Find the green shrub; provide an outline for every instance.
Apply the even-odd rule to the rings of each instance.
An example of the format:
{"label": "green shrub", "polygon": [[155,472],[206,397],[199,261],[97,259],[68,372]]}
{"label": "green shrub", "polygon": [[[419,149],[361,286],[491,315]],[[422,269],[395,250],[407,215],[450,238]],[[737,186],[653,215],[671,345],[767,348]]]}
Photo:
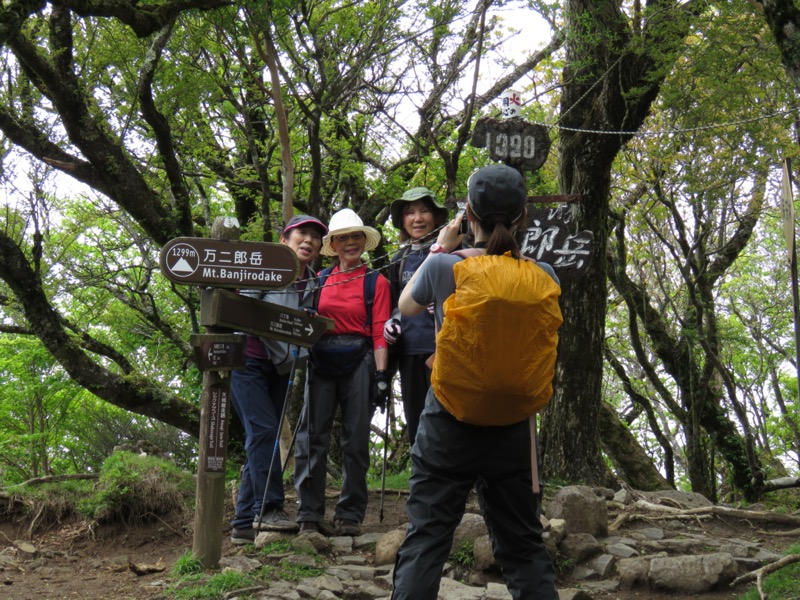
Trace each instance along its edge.
{"label": "green shrub", "polygon": [[195,488],[193,477],[177,468],[174,464],[154,456],[142,456],[127,452],[118,452],[111,455],[103,464],[94,492],[89,496],[80,500],[77,507],[78,511],[89,518],[103,522],[143,522],[155,516],[190,510]]}

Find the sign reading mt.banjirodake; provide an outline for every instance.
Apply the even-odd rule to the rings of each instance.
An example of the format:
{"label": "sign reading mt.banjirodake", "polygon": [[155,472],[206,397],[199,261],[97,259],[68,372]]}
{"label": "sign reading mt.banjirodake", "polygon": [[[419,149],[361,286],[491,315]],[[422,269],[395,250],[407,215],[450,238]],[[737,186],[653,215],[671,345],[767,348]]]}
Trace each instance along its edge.
{"label": "sign reading mt.banjirodake", "polygon": [[299,272],[299,263],[293,250],[287,245],[274,243],[233,241],[202,238],[177,238],[168,242],[161,251],[160,266],[162,273],[174,283],[234,288],[275,289],[285,288],[295,280]]}

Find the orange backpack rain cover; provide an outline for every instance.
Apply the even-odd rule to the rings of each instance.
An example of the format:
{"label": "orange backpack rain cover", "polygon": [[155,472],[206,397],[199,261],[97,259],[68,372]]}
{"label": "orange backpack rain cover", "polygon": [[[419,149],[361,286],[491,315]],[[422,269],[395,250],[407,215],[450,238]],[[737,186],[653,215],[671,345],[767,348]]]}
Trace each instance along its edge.
{"label": "orange backpack rain cover", "polygon": [[462,422],[478,425],[502,426],[522,421],[543,408],[552,396],[552,381],[557,352],[558,330],[563,320],[558,302],[560,287],[551,276],[532,261],[514,259],[507,253],[503,256],[476,256],[465,259],[453,266],[456,285],[456,292],[445,300],[443,307],[445,319],[437,338],[431,382],[436,397],[451,414]]}

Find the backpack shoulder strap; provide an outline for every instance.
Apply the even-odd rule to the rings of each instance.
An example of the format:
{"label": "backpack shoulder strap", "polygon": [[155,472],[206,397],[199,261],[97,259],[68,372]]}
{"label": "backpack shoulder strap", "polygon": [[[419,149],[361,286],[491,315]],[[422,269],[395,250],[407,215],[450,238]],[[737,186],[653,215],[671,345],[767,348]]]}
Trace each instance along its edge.
{"label": "backpack shoulder strap", "polygon": [[365,330],[369,331],[372,324],[372,310],[374,302],[375,292],[378,272],[368,267],[364,279],[364,298],[366,311]]}
{"label": "backpack shoulder strap", "polygon": [[327,278],[331,273],[333,269],[333,265],[331,265],[319,272],[318,277],[319,286],[320,288],[324,285]]}
{"label": "backpack shoulder strap", "polygon": [[409,244],[401,251],[402,253],[398,262],[398,273],[402,276],[405,264],[411,249],[411,244]]}
{"label": "backpack shoulder strap", "polygon": [[402,289],[402,275],[406,259],[410,251],[411,246],[409,244],[400,249],[393,257],[390,263],[389,274],[390,291],[392,302],[392,307],[395,308]]}
{"label": "backpack shoulder strap", "polygon": [[311,303],[314,310],[318,309],[321,290],[322,285],[322,281],[318,275],[310,268],[306,268],[305,275],[307,279],[305,289],[300,300],[301,306],[306,300],[310,294],[312,299]]}

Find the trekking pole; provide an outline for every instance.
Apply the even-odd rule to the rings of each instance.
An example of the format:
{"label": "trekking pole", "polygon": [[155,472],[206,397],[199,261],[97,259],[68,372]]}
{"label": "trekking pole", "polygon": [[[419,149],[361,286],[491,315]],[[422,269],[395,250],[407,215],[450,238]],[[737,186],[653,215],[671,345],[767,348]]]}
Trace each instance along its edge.
{"label": "trekking pole", "polygon": [[387,455],[389,436],[390,413],[392,404],[391,385],[390,386],[390,391],[386,409],[386,421],[384,433],[384,440],[383,459],[381,485],[380,503],[379,522],[382,523],[384,516],[384,505],[385,483],[386,475]]}
{"label": "trekking pole", "polygon": [[290,402],[295,373],[299,356],[299,346],[289,347],[293,357],[289,376],[289,380],[280,417],[271,459],[264,490],[262,501],[258,518],[255,522],[258,523],[257,529],[261,530],[261,520],[264,514],[264,510],[266,505],[270,479],[272,475],[276,455],[279,456],[279,451],[280,439],[283,425],[287,411]]}
{"label": "trekking pole", "polygon": [[[292,455],[292,451],[294,446],[299,428],[295,426],[287,451],[286,457],[283,462],[282,467],[282,472],[285,472]],[[298,424],[302,421],[303,415],[305,411],[305,403],[298,420]]]}

